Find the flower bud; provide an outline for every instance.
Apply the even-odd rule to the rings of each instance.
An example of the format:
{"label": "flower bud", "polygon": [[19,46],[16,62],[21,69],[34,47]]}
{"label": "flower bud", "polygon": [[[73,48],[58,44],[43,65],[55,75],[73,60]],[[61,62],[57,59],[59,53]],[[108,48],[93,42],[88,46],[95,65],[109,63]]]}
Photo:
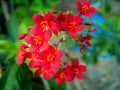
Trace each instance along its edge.
{"label": "flower bud", "polygon": [[84,24],[90,26],[94,23],[91,22],[87,22]]}
{"label": "flower bud", "polygon": [[20,44],[20,48],[23,49],[28,48],[28,46],[24,44]]}
{"label": "flower bud", "polygon": [[20,34],[18,37],[19,41],[20,40],[24,39],[27,34]]}
{"label": "flower bud", "polygon": [[93,27],[89,29],[89,32],[93,32],[97,29],[94,27]]}

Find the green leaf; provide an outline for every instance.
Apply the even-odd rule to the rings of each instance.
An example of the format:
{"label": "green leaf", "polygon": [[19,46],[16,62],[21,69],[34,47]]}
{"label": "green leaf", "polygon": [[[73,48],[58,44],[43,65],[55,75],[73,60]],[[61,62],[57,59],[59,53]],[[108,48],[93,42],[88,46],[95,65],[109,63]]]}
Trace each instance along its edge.
{"label": "green leaf", "polygon": [[105,22],[106,23],[101,23],[96,21],[93,23],[101,27],[102,29],[102,30],[106,31],[110,31],[111,27],[110,29],[109,23]]}
{"label": "green leaf", "polygon": [[117,21],[117,24],[116,31],[120,33],[120,15]]}
{"label": "green leaf", "polygon": [[99,56],[105,51],[106,51],[111,48],[112,45],[114,41],[115,40],[111,38],[110,40],[103,44],[103,45],[100,49],[100,51],[98,51],[98,56]]}
{"label": "green leaf", "polygon": [[19,24],[17,20],[16,22],[16,20],[12,18],[7,21],[6,22],[7,31],[11,40],[13,41],[17,41],[18,39],[17,40],[18,32],[18,28]]}
{"label": "green leaf", "polygon": [[106,0],[105,1],[105,11],[109,13],[111,9],[110,3]]}
{"label": "green leaf", "polygon": [[53,7],[57,6],[58,3],[60,3],[60,0],[46,0],[46,2],[49,7]]}
{"label": "green leaf", "polygon": [[65,81],[61,86],[60,86],[56,84],[55,80],[49,79],[51,80],[48,80],[49,85],[50,83],[51,90],[67,90],[66,83]]}
{"label": "green leaf", "polygon": [[23,23],[21,23],[18,30],[18,34],[27,33],[28,33],[27,26]]}
{"label": "green leaf", "polygon": [[0,40],[0,51],[1,53],[8,52],[12,49],[12,50],[14,49],[10,47],[14,44],[7,40]]}
{"label": "green leaf", "polygon": [[7,69],[0,80],[0,90],[14,90],[14,81],[16,77],[17,69],[18,71],[19,66],[16,65],[15,61],[13,62],[11,62],[7,68]]}

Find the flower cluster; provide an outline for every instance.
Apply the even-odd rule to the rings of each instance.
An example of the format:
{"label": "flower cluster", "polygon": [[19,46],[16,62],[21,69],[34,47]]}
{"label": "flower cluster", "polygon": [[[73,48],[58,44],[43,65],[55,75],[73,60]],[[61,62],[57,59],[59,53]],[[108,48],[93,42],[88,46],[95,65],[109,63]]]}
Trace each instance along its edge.
{"label": "flower cluster", "polygon": [[[57,81],[55,82],[59,85],[61,85],[65,79],[67,82],[71,82],[76,76],[80,80],[84,78],[83,71],[84,73],[87,69],[87,67],[85,65],[79,64],[79,60],[71,57],[69,53],[64,50],[61,50],[61,46],[62,47],[65,45],[67,36],[68,37],[71,37],[75,42],[79,43],[79,44],[81,48],[80,52],[82,53],[84,50],[86,46],[92,46],[90,42],[89,41],[92,37],[91,35],[87,34],[86,35],[78,34],[78,32],[80,32],[84,30],[87,24],[91,28],[87,31],[90,32],[96,31],[95,30],[95,28],[90,26],[93,24],[90,22],[83,23],[83,20],[82,15],[89,17],[90,16],[95,12],[95,8],[91,7],[90,8],[90,4],[88,0],[84,0],[83,4],[78,1],[80,0],[76,0],[76,4],[78,9],[80,12],[80,14],[73,15],[73,14],[69,12],[69,13],[57,12],[53,10],[50,11],[44,15],[38,14],[34,14],[33,17],[32,17],[35,24],[33,26],[29,26],[28,29],[28,33],[24,33],[19,35],[18,38],[20,40],[24,40],[25,42],[24,44],[20,44],[20,50],[18,50],[16,54],[17,58],[16,62],[18,65],[24,63],[26,59],[29,60],[28,67],[31,68],[36,68],[35,75],[36,76],[42,75],[45,80],[49,80],[50,78],[51,77]],[[63,61],[61,60],[63,56],[66,56],[67,60],[65,61]],[[56,38],[57,37],[59,37],[60,38],[56,40],[52,40]]]}

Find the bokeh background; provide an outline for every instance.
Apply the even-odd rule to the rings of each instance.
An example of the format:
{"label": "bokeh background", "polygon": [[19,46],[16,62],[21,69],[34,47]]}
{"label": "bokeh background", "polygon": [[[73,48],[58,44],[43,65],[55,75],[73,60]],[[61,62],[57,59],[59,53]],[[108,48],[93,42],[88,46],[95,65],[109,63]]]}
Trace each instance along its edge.
{"label": "bokeh background", "polygon": [[[32,72],[27,66],[26,64],[25,64],[18,66],[15,63],[16,58],[15,53],[17,52],[15,51],[19,49],[19,43],[20,43],[17,38],[18,34],[27,32],[27,26],[29,26],[33,25],[32,16],[35,13],[39,13],[43,14],[49,10],[54,9],[59,11],[63,11],[72,10],[73,13],[78,13],[76,8],[75,5],[75,0],[0,0],[0,90],[120,90],[120,0],[90,0],[92,6],[96,7],[97,11],[92,17],[88,18],[84,18],[85,21],[93,21],[96,28],[96,32],[90,33],[94,35],[94,37],[91,41],[92,44],[93,42],[93,47],[87,47],[84,53],[79,55],[79,51],[80,47],[76,45],[72,44],[71,40],[68,40],[68,44],[71,49],[71,54],[76,57],[80,59],[82,63],[86,64],[88,68],[88,70],[85,74],[85,79],[81,81],[80,81],[76,79],[71,83],[66,83],[66,82],[61,86],[57,86],[55,82],[56,81],[51,80],[47,81],[43,80],[42,77],[35,77]],[[85,34],[85,30],[81,33]]]}

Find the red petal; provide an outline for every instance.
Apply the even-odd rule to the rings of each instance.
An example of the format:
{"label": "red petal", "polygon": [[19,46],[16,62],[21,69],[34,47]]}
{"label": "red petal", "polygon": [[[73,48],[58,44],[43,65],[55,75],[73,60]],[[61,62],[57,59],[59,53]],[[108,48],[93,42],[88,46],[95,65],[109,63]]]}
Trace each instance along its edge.
{"label": "red petal", "polygon": [[46,70],[44,73],[43,71],[43,76],[45,80],[49,80],[50,78],[50,74],[49,72],[48,74]]}
{"label": "red petal", "polygon": [[37,69],[37,71],[35,72],[35,76],[39,76],[42,72],[41,73],[41,68]]}
{"label": "red petal", "polygon": [[68,32],[71,37],[73,38],[77,38],[79,36],[74,32],[70,31]]}
{"label": "red petal", "polygon": [[66,18],[66,22],[67,20],[68,22],[73,20],[73,15],[72,14],[68,14]]}
{"label": "red petal", "polygon": [[96,12],[96,9],[94,7],[90,7],[88,11],[85,13],[83,14],[88,17],[89,17]]}
{"label": "red petal", "polygon": [[16,64],[19,65],[23,63],[24,63],[25,59],[26,58],[19,58],[16,60]]}
{"label": "red petal", "polygon": [[49,71],[50,74],[54,75],[54,69],[51,68]]}
{"label": "red petal", "polygon": [[80,80],[84,79],[84,75],[81,73],[79,73],[75,76]]}
{"label": "red petal", "polygon": [[56,59],[60,59],[62,56],[62,51],[58,50],[57,49],[55,53],[56,55]]}
{"label": "red petal", "polygon": [[53,15],[52,17],[53,12],[48,12],[48,13],[44,15],[44,20],[51,21],[52,21]]}
{"label": "red petal", "polygon": [[24,39],[27,43],[32,44],[34,43],[33,39],[35,39],[31,36],[27,35]]}
{"label": "red petal", "polygon": [[40,23],[40,21],[44,18],[39,14],[34,14],[33,17],[32,17],[35,23]]}
{"label": "red petal", "polygon": [[47,50],[49,46],[50,45],[46,42],[44,42],[42,46],[40,48],[41,51]]}
{"label": "red petal", "polygon": [[48,30],[44,32],[44,37],[45,41],[48,41],[50,39],[51,35],[52,34],[50,30]]}
{"label": "red petal", "polygon": [[90,2],[87,0],[83,0],[85,1],[81,4],[84,5],[85,5],[89,7],[90,6]]}
{"label": "red petal", "polygon": [[29,50],[31,52],[38,52],[39,50],[39,46],[31,46]]}
{"label": "red petal", "polygon": [[88,11],[89,14],[94,14],[96,11],[97,10],[93,7],[90,7]]}
{"label": "red petal", "polygon": [[63,22],[62,24],[62,28],[64,29],[65,32],[68,28],[68,23],[67,22]]}
{"label": "red petal", "polygon": [[65,80],[69,82],[73,81],[74,77],[73,78],[70,74],[68,77],[68,74],[65,78]]}
{"label": "red petal", "polygon": [[59,28],[57,24],[53,22],[49,22],[51,23],[49,25],[55,35],[58,35],[58,30]]}
{"label": "red petal", "polygon": [[80,14],[78,14],[74,16],[74,20],[76,23],[78,25],[82,23],[82,17],[81,19]]}
{"label": "red petal", "polygon": [[85,71],[83,72],[87,71],[87,67],[84,65],[79,65],[80,72],[81,71]]}
{"label": "red petal", "polygon": [[51,67],[54,68],[58,68],[60,65],[60,60],[57,60],[53,63],[51,63]]}
{"label": "red petal", "polygon": [[76,5],[78,10],[81,10],[81,4],[79,0],[76,0]]}
{"label": "red petal", "polygon": [[77,26],[75,30],[77,32],[84,30],[85,27],[82,25],[78,26]]}
{"label": "red petal", "polygon": [[31,60],[30,61],[28,67],[30,68],[34,68],[40,64],[38,63],[40,63],[38,59],[33,59]]}
{"label": "red petal", "polygon": [[31,33],[35,35],[39,35],[42,31],[40,24],[35,24],[32,29],[31,32]]}
{"label": "red petal", "polygon": [[79,60],[75,59],[72,61],[72,66],[77,66],[79,64]]}
{"label": "red petal", "polygon": [[57,77],[56,82],[59,86],[60,85],[64,82],[64,79],[58,78]]}
{"label": "red petal", "polygon": [[45,62],[41,63],[41,66],[45,68],[46,69],[50,69],[51,68],[50,63],[43,61]]}

